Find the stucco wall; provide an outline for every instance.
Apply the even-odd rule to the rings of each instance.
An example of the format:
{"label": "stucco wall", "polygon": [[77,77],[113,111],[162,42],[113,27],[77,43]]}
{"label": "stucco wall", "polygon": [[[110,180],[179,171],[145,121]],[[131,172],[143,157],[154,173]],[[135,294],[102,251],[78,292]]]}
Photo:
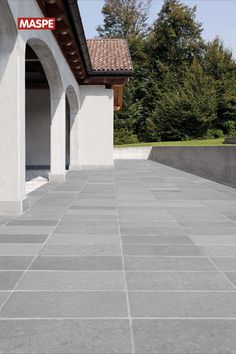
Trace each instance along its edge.
{"label": "stucco wall", "polygon": [[113,101],[113,89],[107,89],[103,86],[80,86],[80,101],[79,124],[79,159],[80,167],[97,166],[109,166],[113,165],[113,108],[114,110]]}
{"label": "stucco wall", "polygon": [[134,147],[120,148],[118,147],[114,148],[113,153],[114,160],[115,159],[148,159],[152,149],[152,146],[147,146],[145,147]]}
{"label": "stucco wall", "polygon": [[218,146],[198,147],[153,147],[151,152],[150,159],[157,162],[191,173],[207,178],[231,185],[236,187],[236,146]]}

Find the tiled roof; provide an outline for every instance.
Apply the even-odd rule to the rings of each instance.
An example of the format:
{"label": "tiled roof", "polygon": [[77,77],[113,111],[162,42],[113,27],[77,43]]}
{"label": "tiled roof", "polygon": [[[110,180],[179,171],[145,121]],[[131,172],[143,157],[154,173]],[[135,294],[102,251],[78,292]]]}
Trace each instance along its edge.
{"label": "tiled roof", "polygon": [[87,43],[90,55],[92,66],[94,71],[99,72],[129,72],[133,71],[132,61],[130,55],[128,45],[126,40],[120,39],[91,39],[86,41]]}

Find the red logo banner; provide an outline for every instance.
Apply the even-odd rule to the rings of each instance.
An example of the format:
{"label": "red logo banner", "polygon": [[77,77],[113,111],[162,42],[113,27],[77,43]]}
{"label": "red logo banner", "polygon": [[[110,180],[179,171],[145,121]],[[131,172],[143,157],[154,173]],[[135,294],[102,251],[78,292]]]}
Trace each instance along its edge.
{"label": "red logo banner", "polygon": [[55,30],[56,26],[56,22],[55,18],[18,18],[18,30]]}

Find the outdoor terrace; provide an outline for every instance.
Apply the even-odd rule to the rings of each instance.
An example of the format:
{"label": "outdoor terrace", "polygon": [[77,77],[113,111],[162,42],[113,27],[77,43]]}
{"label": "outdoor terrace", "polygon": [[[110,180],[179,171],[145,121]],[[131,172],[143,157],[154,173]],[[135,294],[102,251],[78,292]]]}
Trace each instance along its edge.
{"label": "outdoor terrace", "polygon": [[115,161],[115,168],[69,172],[65,183],[48,183],[30,194],[30,209],[22,215],[13,217],[0,215],[0,354],[80,354],[144,353],[151,354],[214,354],[232,354],[236,352],[236,189],[207,180],[151,161],[137,160]]}

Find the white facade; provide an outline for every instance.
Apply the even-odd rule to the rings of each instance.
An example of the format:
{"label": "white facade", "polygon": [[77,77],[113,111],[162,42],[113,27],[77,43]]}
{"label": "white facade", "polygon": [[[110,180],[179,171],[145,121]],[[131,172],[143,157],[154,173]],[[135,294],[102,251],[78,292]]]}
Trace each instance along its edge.
{"label": "white facade", "polygon": [[[50,89],[50,98],[42,99],[43,110],[40,111],[43,116],[41,128],[37,131],[42,135],[45,128],[45,134],[41,138],[47,140],[44,147],[47,152],[50,144],[50,166],[51,170],[50,181],[65,181],[66,151],[66,96],[69,102],[71,126],[70,133],[70,169],[76,169],[86,166],[107,166],[113,164],[112,152],[113,148],[113,90],[107,89],[103,86],[79,86],[58,45],[51,31],[18,31],[16,26],[18,17],[44,17],[36,1],[32,0],[0,0],[0,120],[1,124],[0,135],[0,213],[23,212],[27,207],[27,199],[25,193],[26,135],[26,111],[29,119],[32,111],[37,110],[38,101],[33,105],[33,100],[37,101],[36,92],[27,93],[27,98],[31,97],[32,101],[25,104],[25,59],[26,43],[30,46],[38,56],[46,75]],[[27,156],[29,165],[44,164],[46,153],[40,150],[37,155],[37,145],[31,144],[34,140],[33,136],[29,137],[28,134],[36,134],[37,130],[35,126],[41,117],[34,112],[30,128],[27,132],[28,149]],[[50,133],[46,131],[50,124]],[[50,113],[46,109],[50,105]],[[36,154],[37,161],[33,161]],[[45,94],[40,92],[41,97]],[[50,134],[50,139],[46,135]]]}

